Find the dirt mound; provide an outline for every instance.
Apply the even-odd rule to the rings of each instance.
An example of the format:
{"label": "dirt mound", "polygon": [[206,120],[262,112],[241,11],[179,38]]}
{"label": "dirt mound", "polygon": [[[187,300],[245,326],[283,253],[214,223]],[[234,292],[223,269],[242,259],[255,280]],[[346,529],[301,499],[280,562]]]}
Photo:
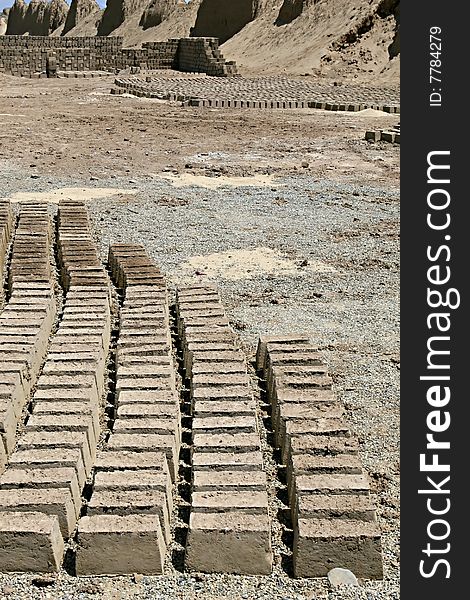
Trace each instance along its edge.
{"label": "dirt mound", "polygon": [[147,8],[143,13],[139,24],[145,29],[143,30],[160,25],[177,7],[177,0],[151,0],[151,1]]}
{"label": "dirt mound", "polygon": [[[243,73],[257,74],[262,73],[271,74],[283,72],[293,75],[318,75],[347,80],[398,82],[399,72],[399,59],[391,59],[388,49],[394,40],[398,26],[395,14],[399,8],[399,0],[372,0],[371,4],[366,0],[324,0],[320,2],[305,1],[299,4],[290,0],[283,3],[268,0],[256,18],[222,46],[223,53],[230,60],[235,60]],[[293,10],[303,9],[296,18],[292,18],[295,12],[286,13],[288,4]],[[289,23],[281,24],[281,15],[285,20],[292,19]]]}
{"label": "dirt mound", "polygon": [[132,15],[138,12],[140,17],[147,7],[149,0],[108,0],[101,20],[98,26],[98,35],[103,36],[107,36],[125,22]]}
{"label": "dirt mound", "polygon": [[258,12],[259,4],[258,0],[238,0],[236,3],[231,0],[202,0],[191,35],[195,37],[217,37],[223,43],[241,30],[249,23],[253,20]]}
{"label": "dirt mound", "polygon": [[100,8],[96,0],[72,0],[61,35],[64,35],[84,21],[90,14],[96,13],[97,17],[101,12]]}

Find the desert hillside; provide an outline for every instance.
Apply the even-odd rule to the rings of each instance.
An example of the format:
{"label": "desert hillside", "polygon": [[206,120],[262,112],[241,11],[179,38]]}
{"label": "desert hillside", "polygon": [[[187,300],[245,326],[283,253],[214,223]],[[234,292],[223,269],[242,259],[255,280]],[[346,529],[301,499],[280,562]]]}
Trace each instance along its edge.
{"label": "desert hillside", "polygon": [[107,35],[123,37],[125,46],[137,47],[146,41],[164,41],[171,37],[196,36],[218,37],[222,42],[222,50],[227,59],[236,60],[243,74],[271,74],[310,75],[366,81],[399,82],[399,0],[236,0],[193,0],[187,4],[182,0],[108,0],[105,9],[101,10],[95,0],[73,0],[66,15],[63,0],[32,0],[28,6],[21,0],[15,0],[9,16],[7,33],[79,36]]}

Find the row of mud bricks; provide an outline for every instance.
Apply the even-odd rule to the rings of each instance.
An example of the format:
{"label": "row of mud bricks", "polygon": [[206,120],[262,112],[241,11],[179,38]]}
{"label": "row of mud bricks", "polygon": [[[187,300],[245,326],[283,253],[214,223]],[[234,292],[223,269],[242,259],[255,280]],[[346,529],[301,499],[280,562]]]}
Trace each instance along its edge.
{"label": "row of mud bricks", "polygon": [[[46,204],[22,204],[17,218],[6,203],[0,205],[1,252],[8,262],[6,304],[0,316],[0,572],[21,571],[51,572],[60,569],[68,542],[74,542],[76,575],[105,574],[162,574],[172,538],[171,523],[179,474],[181,440],[180,389],[171,327],[169,294],[164,277],[140,245],[111,245],[105,271],[94,244],[84,204],[65,200],[59,204],[54,228]],[[216,288],[207,284],[179,288],[174,309],[176,320],[174,331],[190,393],[192,429],[191,452],[191,502],[185,566],[191,571],[246,574],[268,574],[272,570],[271,515],[258,424],[258,411],[244,353],[225,313]],[[380,536],[365,477],[357,453],[357,444],[344,423],[342,407],[334,396],[324,364],[306,337],[261,338],[256,363],[266,382],[277,443],[287,466],[290,501],[294,526],[294,567],[296,576],[324,576],[332,566],[351,568],[359,577],[382,577]]]}

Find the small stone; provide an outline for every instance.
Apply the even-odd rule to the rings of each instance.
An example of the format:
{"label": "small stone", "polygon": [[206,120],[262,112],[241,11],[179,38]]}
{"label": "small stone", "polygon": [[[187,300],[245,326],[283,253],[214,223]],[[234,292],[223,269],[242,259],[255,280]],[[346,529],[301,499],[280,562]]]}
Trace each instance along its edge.
{"label": "small stone", "polygon": [[4,586],[1,591],[2,597],[5,596],[11,595],[15,593],[15,589],[13,587],[9,586]]}
{"label": "small stone", "polygon": [[141,574],[136,573],[133,575],[133,579],[134,583],[138,584],[142,582],[143,580],[143,575]]}
{"label": "small stone", "polygon": [[32,584],[37,587],[41,587],[39,588],[51,586],[55,584],[55,580],[54,578],[44,577],[37,577],[32,580]]}
{"label": "small stone", "polygon": [[91,176],[90,179],[90,181],[98,181],[98,177],[94,176]]}
{"label": "small stone", "polygon": [[31,174],[31,178],[34,179],[38,179],[41,177],[37,174]]}
{"label": "small stone", "polygon": [[330,583],[332,587],[337,587],[341,585],[346,585],[359,586],[358,581],[356,577],[350,570],[341,568],[334,568],[328,572],[328,578]]}
{"label": "small stone", "polygon": [[85,583],[79,587],[77,591],[80,593],[88,594],[93,595],[97,595],[102,593],[102,589],[100,585],[93,583]]}
{"label": "small stone", "polygon": [[301,165],[303,169],[304,168],[308,168],[309,167],[309,163],[306,161],[302,161]]}

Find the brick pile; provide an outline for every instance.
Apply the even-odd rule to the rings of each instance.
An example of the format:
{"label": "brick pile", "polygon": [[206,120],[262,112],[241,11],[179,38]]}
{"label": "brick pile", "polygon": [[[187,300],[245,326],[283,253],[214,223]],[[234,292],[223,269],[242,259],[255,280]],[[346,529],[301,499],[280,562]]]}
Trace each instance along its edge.
{"label": "brick pile", "polygon": [[113,72],[133,67],[150,70],[167,69],[176,69],[202,72],[217,76],[226,76],[236,74],[235,63],[225,61],[218,48],[218,40],[199,38],[170,39],[166,42],[145,42],[140,49],[122,49],[122,37],[58,37],[36,36],[0,36],[0,71],[19,76],[31,77],[46,70],[48,58],[55,60],[58,70],[67,72],[78,71],[109,71]]}
{"label": "brick pile", "polygon": [[234,62],[227,62],[223,56],[219,48],[219,40],[216,38],[183,38],[179,40],[178,63],[178,67],[180,71],[199,72],[203,72],[211,76],[224,77],[237,75],[238,71]]}
{"label": "brick pile", "polygon": [[55,57],[57,64],[57,69],[65,71],[100,70],[115,70],[122,47],[122,37],[85,37],[77,38],[37,36],[1,36],[0,41],[0,70],[18,76],[29,76],[46,70],[48,57]]}
{"label": "brick pile", "polygon": [[[21,420],[23,410],[29,399],[31,389],[35,384],[47,351],[48,341],[56,315],[56,304],[51,283],[50,250],[51,238],[51,225],[45,205],[31,203],[22,207],[12,249],[11,263],[8,274],[8,293],[9,299],[0,317],[0,475],[5,468],[7,460],[15,448],[17,426]],[[12,221],[11,209],[7,203],[2,205],[3,228],[3,251],[8,240]]]}
{"label": "brick pile", "polygon": [[[68,538],[75,529],[82,507],[81,493],[96,457],[96,446],[100,431],[99,418],[105,386],[106,361],[110,339],[110,284],[106,273],[102,267],[93,242],[84,205],[78,202],[62,201],[59,206],[58,221],[58,260],[62,285],[66,293],[64,309],[59,326],[50,344],[46,362],[39,377],[32,400],[32,413],[27,420],[10,457],[7,469],[0,478],[0,571],[53,571],[59,569],[64,551],[63,538]],[[51,273],[44,272],[41,281],[51,281]],[[36,260],[31,268],[36,275],[40,269]],[[17,283],[12,261],[13,287]],[[36,216],[29,226],[39,222]],[[26,256],[30,256],[31,249],[29,245]]]}
{"label": "brick pile", "polygon": [[[3,282],[4,276],[4,272],[5,260],[9,245],[12,231],[13,221],[13,215],[10,202],[7,200],[0,200],[0,281]],[[0,293],[3,293],[3,286],[2,289]]]}
{"label": "brick pile", "polygon": [[125,295],[120,317],[120,326],[116,358],[116,387],[113,428],[105,448],[97,457],[92,496],[87,507],[87,515],[80,519],[78,530],[77,573],[82,575],[99,574],[127,574],[137,572],[150,575],[162,573],[166,549],[171,540],[170,523],[172,511],[172,483],[176,482],[181,438],[179,405],[171,347],[168,300],[168,295],[163,275],[146,254],[142,246],[120,244],[111,246],[108,261],[114,283]]}
{"label": "brick pile", "polygon": [[348,568],[358,576],[375,579],[383,577],[380,529],[376,521],[375,509],[369,495],[369,483],[358,456],[358,441],[352,436],[344,418],[344,410],[331,388],[332,381],[320,356],[305,336],[265,337],[260,339],[257,355],[257,366],[265,378],[268,399],[272,406],[272,421],[276,445],[281,449],[283,462],[286,466],[289,498],[294,532],[293,562],[295,576],[300,577],[325,577],[329,570],[336,567]]}
{"label": "brick pile", "polygon": [[182,346],[186,376],[190,381],[192,420],[192,492],[189,530],[186,548],[186,567],[193,571],[245,574],[270,574],[272,566],[271,531],[266,484],[254,400],[243,354],[238,347],[236,336],[230,325],[215,288],[203,285],[181,288],[177,291],[177,327]]}
{"label": "brick pile", "polygon": [[376,87],[368,87],[351,84],[336,86],[310,81],[293,80],[283,77],[231,78],[195,76],[185,76],[163,77],[159,75],[142,77],[120,75],[116,80],[112,93],[130,93],[136,96],[180,101],[189,106],[217,108],[310,109],[315,108],[327,110],[354,112],[370,108],[390,113],[399,113],[399,92],[396,88]]}
{"label": "brick pile", "polygon": [[400,144],[400,123],[387,130],[372,130],[366,131],[365,139],[372,142],[379,141],[383,141],[387,142]]}

